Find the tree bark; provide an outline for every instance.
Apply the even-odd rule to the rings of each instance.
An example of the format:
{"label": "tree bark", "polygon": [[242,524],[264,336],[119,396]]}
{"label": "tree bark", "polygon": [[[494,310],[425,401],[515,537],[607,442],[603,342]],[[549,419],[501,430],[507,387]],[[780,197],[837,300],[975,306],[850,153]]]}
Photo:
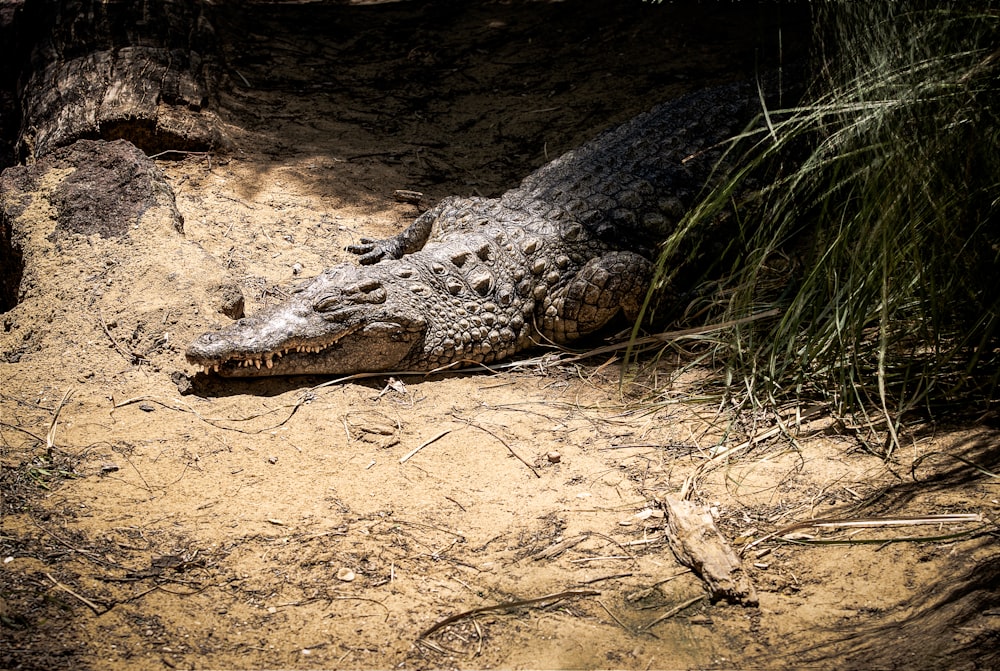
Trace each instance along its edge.
{"label": "tree bark", "polygon": [[220,68],[217,47],[207,5],[197,0],[144,0],[140,2],[88,0],[27,0],[18,23],[19,31],[30,44],[30,55],[22,66],[19,93],[22,116],[17,148],[21,160],[33,159],[80,139],[127,139],[148,154],[169,150],[204,150],[222,143],[221,123],[211,109]]}

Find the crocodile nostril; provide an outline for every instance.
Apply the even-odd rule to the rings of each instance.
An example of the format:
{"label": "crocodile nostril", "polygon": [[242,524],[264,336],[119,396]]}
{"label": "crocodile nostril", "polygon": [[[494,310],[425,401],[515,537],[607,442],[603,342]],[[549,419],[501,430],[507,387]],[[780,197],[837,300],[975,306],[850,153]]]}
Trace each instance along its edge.
{"label": "crocodile nostril", "polygon": [[220,341],[221,338],[219,334],[215,333],[205,333],[197,338],[192,344],[192,347],[204,347],[212,345]]}

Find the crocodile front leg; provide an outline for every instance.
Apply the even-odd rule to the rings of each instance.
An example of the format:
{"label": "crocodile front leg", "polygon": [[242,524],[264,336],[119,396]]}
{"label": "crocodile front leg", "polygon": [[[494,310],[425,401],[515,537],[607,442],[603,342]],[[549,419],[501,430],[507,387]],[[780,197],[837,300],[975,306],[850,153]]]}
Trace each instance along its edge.
{"label": "crocodile front leg", "polygon": [[444,198],[438,205],[419,216],[411,225],[395,236],[383,239],[361,238],[359,243],[347,247],[347,251],[360,255],[359,264],[370,265],[385,259],[397,259],[420,250],[431,240],[439,238],[446,233],[457,231],[471,231],[486,225],[498,223],[502,207],[498,200],[479,197],[456,197]]}
{"label": "crocodile front leg", "polygon": [[363,265],[370,265],[385,259],[398,259],[405,255],[422,249],[431,234],[434,224],[437,219],[441,209],[441,204],[426,212],[417,218],[411,225],[395,236],[383,239],[361,238],[358,244],[349,245],[346,249],[350,252],[359,255],[359,263]]}
{"label": "crocodile front leg", "polygon": [[600,329],[620,312],[633,321],[637,317],[651,279],[652,264],[642,256],[628,251],[612,251],[589,260],[569,282],[553,290],[542,301],[538,327],[541,334],[556,344],[566,344]]}

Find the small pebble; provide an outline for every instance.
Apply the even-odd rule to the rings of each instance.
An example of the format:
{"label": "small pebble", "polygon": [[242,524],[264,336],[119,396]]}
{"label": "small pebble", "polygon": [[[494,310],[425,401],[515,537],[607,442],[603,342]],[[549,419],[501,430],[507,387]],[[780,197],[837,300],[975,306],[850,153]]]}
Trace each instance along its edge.
{"label": "small pebble", "polygon": [[342,568],[338,570],[336,575],[337,579],[346,582],[350,582],[354,580],[356,576],[354,572],[347,568]]}
{"label": "small pebble", "polygon": [[547,453],[547,458],[550,463],[560,463],[561,459],[561,454],[556,451],[551,451]]}
{"label": "small pebble", "polygon": [[140,409],[146,412],[152,412],[156,410],[155,406],[149,403],[144,402],[139,404]]}
{"label": "small pebble", "polygon": [[189,377],[179,371],[174,371],[170,377],[176,386],[180,394],[185,395],[192,393],[193,389],[192,383]]}

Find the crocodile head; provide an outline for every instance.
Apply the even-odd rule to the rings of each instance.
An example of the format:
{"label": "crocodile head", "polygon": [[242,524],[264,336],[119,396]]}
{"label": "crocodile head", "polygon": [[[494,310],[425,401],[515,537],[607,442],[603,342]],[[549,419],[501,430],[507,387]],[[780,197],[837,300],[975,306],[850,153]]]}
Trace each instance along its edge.
{"label": "crocodile head", "polygon": [[267,308],[251,317],[240,319],[222,330],[203,334],[189,346],[185,356],[189,362],[228,377],[311,374],[332,375],[393,370],[406,360],[408,354],[422,344],[427,327],[425,311],[411,301],[392,300],[394,283],[386,283],[374,266],[365,268],[344,264],[332,268],[296,288],[284,303]]}

